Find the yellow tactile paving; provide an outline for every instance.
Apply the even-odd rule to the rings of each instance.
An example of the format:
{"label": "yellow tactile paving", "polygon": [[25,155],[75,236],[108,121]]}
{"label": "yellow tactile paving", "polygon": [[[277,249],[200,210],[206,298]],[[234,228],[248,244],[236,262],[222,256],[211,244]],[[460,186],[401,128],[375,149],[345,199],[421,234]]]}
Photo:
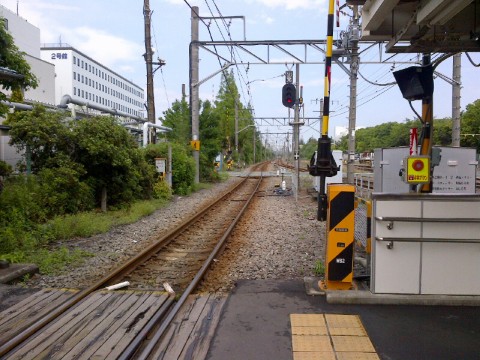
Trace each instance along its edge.
{"label": "yellow tactile paving", "polygon": [[374,352],[375,350],[369,338],[365,336],[331,336],[335,350],[335,351],[342,352]]}
{"label": "yellow tactile paving", "polygon": [[324,314],[290,314],[290,318],[292,333],[292,345],[294,360],[326,359],[347,360],[375,360],[379,358],[358,316],[354,315]]}
{"label": "yellow tactile paving", "polygon": [[348,335],[357,336],[367,336],[367,335],[363,327],[344,327],[346,328],[340,327],[329,327],[329,333],[331,336],[338,335],[342,335],[344,336]]}
{"label": "yellow tactile paving", "polygon": [[293,359],[296,360],[337,360],[334,352],[294,352],[293,355]]}
{"label": "yellow tactile paving", "polygon": [[290,318],[291,326],[294,327],[298,327],[305,326],[303,327],[312,326],[321,326],[325,327],[326,325],[325,319],[323,314],[290,314]]}
{"label": "yellow tactile paving", "polygon": [[332,349],[331,341],[329,336],[313,335],[292,335],[292,348],[294,352],[300,351],[301,352],[316,352],[314,351],[323,352],[333,352],[333,347]]}
{"label": "yellow tactile paving", "polygon": [[329,328],[339,327],[340,328],[359,328],[363,327],[359,319],[356,315],[345,315],[329,314],[325,314],[326,321],[328,325]]}
{"label": "yellow tactile paving", "polygon": [[336,355],[336,360],[380,360],[379,356],[375,353],[374,352],[370,353],[366,352],[337,352]]}
{"label": "yellow tactile paving", "polygon": [[326,326],[297,326],[293,327],[292,325],[292,335],[328,335],[328,332]]}

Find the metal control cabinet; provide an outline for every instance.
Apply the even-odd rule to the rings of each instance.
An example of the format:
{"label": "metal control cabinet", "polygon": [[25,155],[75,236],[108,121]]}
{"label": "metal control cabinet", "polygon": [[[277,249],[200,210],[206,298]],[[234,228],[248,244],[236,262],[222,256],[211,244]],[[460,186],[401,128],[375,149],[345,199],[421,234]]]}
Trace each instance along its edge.
{"label": "metal control cabinet", "polygon": [[[340,169],[335,176],[331,177],[326,177],[326,185],[330,184],[341,183],[343,182],[343,167],[343,155],[341,150],[334,150],[333,149],[332,154],[338,167],[340,165]],[[313,176],[313,186],[318,193],[320,186],[320,178],[319,176],[315,176],[314,178]]]}
{"label": "metal control cabinet", "polygon": [[381,194],[373,193],[373,203],[372,236],[373,240],[372,253],[372,274],[371,289],[372,293],[405,294],[472,295],[480,295],[480,195],[444,194]]}
{"label": "metal control cabinet", "polygon": [[[434,167],[433,176],[433,193],[456,193],[471,194],[475,193],[475,187],[476,167],[477,163],[476,156],[476,150],[469,148],[443,147],[434,147],[440,150],[440,161],[439,165]],[[392,148],[376,149],[374,155],[374,191],[378,193],[409,193],[409,185],[403,181],[399,173],[402,168],[402,163],[405,158],[409,156],[409,147],[402,147],[400,148]]]}

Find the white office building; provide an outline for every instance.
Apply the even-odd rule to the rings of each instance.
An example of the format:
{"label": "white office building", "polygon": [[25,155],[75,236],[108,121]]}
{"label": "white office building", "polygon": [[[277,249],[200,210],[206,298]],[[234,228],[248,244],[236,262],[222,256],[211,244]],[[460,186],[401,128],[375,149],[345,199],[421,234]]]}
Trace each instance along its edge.
{"label": "white office building", "polygon": [[79,51],[67,44],[45,44],[41,49],[41,56],[43,60],[51,62],[55,65],[55,73],[56,103],[60,105],[63,95],[69,95],[73,99],[80,102],[117,110],[130,116],[143,117],[144,103],[144,90],[137,85],[99,63],[85,54]]}
{"label": "white office building", "polygon": [[38,87],[35,89],[30,89],[24,92],[24,101],[33,103],[36,102],[53,105],[55,101],[55,67],[51,62],[42,60],[40,50],[40,29],[19,16],[5,7],[0,5],[0,15],[4,20],[4,25],[8,32],[12,35],[15,44],[21,51],[25,53],[25,60],[29,63],[31,70],[36,76],[38,80]]}
{"label": "white office building", "polygon": [[[30,89],[24,92],[24,99],[27,104],[41,103],[51,107],[58,106],[67,94],[71,103],[89,106],[101,111],[89,111],[89,114],[104,111],[124,116],[130,116],[144,119],[144,90],[135,84],[86,55],[67,44],[40,44],[40,29],[0,4],[0,17],[4,19],[3,24],[14,40],[16,46],[23,52],[33,74],[37,77],[39,86],[35,89]],[[0,119],[0,159],[14,166],[21,156],[9,144],[8,127],[2,124],[4,119]]]}

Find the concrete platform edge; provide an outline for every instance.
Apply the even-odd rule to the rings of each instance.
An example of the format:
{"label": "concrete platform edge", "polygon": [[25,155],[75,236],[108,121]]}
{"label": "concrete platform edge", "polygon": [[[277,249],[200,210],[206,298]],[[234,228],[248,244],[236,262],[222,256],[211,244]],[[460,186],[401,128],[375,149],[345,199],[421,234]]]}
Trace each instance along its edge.
{"label": "concrete platform edge", "polygon": [[463,296],[457,295],[414,295],[408,294],[404,295],[400,294],[373,294],[369,291],[350,291],[326,291],[326,301],[331,304],[357,304],[380,305],[417,305],[440,306],[480,306],[480,296],[473,296],[467,295]]}

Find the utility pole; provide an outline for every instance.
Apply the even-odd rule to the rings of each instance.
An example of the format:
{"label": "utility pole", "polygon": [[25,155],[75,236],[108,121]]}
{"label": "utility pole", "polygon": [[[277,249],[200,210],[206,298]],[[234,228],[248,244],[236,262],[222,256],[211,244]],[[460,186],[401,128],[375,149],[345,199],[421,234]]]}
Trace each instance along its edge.
{"label": "utility pole", "polygon": [[300,128],[299,115],[300,105],[299,101],[300,93],[299,95],[300,89],[299,80],[300,72],[299,68],[300,66],[297,62],[296,67],[296,86],[297,92],[296,90],[294,113],[294,137],[293,141],[294,147],[295,176],[297,185],[296,187],[295,196],[296,200],[298,197],[298,193],[300,189],[299,174],[300,163],[299,146],[299,126]]}
{"label": "utility pole", "polygon": [[347,46],[351,48],[350,79],[350,97],[349,114],[348,137],[348,148],[347,171],[347,183],[353,184],[354,180],[354,172],[355,138],[356,116],[357,75],[359,66],[358,50],[359,28],[359,23],[358,6],[354,6],[353,9],[354,14],[350,31],[349,30],[348,42]]}
{"label": "utility pole", "polygon": [[253,134],[253,162],[255,165],[256,161],[256,131],[254,127]]}
{"label": "utility pole", "polygon": [[[235,149],[237,157],[238,155],[238,99],[239,98],[235,97],[235,104],[234,102],[235,110],[234,108],[235,114]],[[237,160],[238,162],[238,159]]]}
{"label": "utility pole", "polygon": [[[433,94],[430,96],[422,98],[422,116],[423,122],[422,135],[422,139],[420,151],[420,155],[428,155],[431,160],[432,151],[433,129]],[[420,192],[425,193],[431,193],[433,187],[431,179],[430,183],[424,184],[419,184]],[[426,66],[431,65],[431,57],[430,53],[424,53],[422,59],[422,66]]]}
{"label": "utility pole", "polygon": [[[197,42],[199,39],[199,15],[198,17],[199,8],[193,5],[191,12],[191,29],[190,60],[190,105],[191,113],[192,135],[192,143],[199,141],[199,48]],[[199,148],[195,147],[193,150],[193,155],[195,163],[195,183],[199,183]]]}
{"label": "utility pole", "polygon": [[[143,10],[144,16],[145,38],[145,51],[144,57],[146,62],[147,80],[147,118],[148,122],[155,123],[155,106],[154,95],[153,72],[153,64],[152,57],[153,55],[151,43],[151,13],[149,4],[149,0],[144,0],[144,5]],[[155,130],[152,126],[149,136],[149,143],[155,143]]]}
{"label": "utility pole", "polygon": [[456,147],[460,147],[460,132],[461,128],[460,121],[460,113],[461,105],[460,107],[461,93],[461,53],[453,55],[453,67],[452,100],[452,146]]}

